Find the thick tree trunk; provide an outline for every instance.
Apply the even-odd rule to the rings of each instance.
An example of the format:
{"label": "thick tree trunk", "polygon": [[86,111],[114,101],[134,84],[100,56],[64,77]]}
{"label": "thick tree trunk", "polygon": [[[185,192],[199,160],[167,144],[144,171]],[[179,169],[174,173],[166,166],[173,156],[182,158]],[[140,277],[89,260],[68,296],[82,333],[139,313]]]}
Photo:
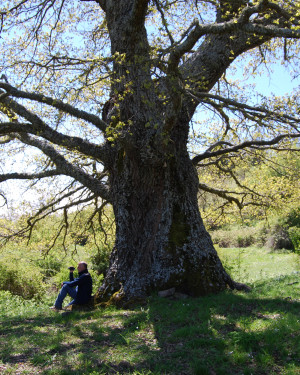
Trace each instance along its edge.
{"label": "thick tree trunk", "polygon": [[224,269],[215,250],[211,239],[203,224],[199,211],[197,201],[198,179],[197,173],[186,151],[170,156],[169,160],[160,165],[146,164],[141,157],[135,154],[129,155],[124,153],[119,155],[119,159],[111,177],[111,183],[114,199],[113,203],[116,222],[116,242],[112,255],[109,269],[98,296],[101,300],[110,298],[117,292],[114,297],[126,301],[138,298],[142,298],[154,291],[175,287],[177,291],[196,296],[217,292],[225,289],[229,284],[232,288],[234,284]]}
{"label": "thick tree trunk", "polygon": [[[110,125],[109,131],[113,134],[108,145],[111,149],[111,156],[107,166],[116,223],[116,240],[107,274],[98,294],[99,300],[118,299],[129,301],[149,295],[152,291],[173,288],[181,292],[196,296],[223,290],[228,286],[232,287],[236,286],[225,271],[214,248],[210,237],[204,226],[199,212],[197,199],[198,185],[198,177],[187,151],[189,124],[196,103],[189,107],[182,99],[181,81],[179,71],[170,65],[167,78],[158,85],[152,80],[151,63],[147,34],[143,21],[146,16],[146,7],[147,1],[135,2],[124,0],[117,3],[107,0],[105,6],[111,43],[112,55],[118,54],[123,58],[115,62],[114,69],[115,79],[112,83],[112,102],[115,106],[115,115],[111,116],[112,111],[105,113],[105,119]],[[203,63],[196,61],[195,74],[204,71],[212,65],[206,78],[213,85],[216,79],[224,70],[231,60],[227,57],[227,65],[223,61],[223,53],[212,57],[220,61],[220,69],[215,69],[218,61],[213,64],[208,58]]]}

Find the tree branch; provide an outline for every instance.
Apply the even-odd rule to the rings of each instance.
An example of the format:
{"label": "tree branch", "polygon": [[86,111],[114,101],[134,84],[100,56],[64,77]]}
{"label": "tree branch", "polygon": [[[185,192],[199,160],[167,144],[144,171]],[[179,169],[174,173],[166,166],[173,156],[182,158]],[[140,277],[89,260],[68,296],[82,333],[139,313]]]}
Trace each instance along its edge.
{"label": "tree branch", "polygon": [[34,138],[26,134],[21,134],[17,137],[24,143],[37,148],[50,158],[56,166],[58,171],[65,175],[73,178],[79,182],[83,185],[87,187],[95,194],[109,201],[110,197],[108,188],[101,182],[96,178],[92,176],[85,172],[77,166],[73,165],[69,162],[58,152],[50,144],[45,141]]}
{"label": "tree branch", "polygon": [[300,39],[300,30],[298,29],[290,29],[274,26],[276,25],[268,25],[264,26],[256,24],[247,24],[242,27],[241,30],[245,31],[246,33],[255,34],[262,36],[269,37],[280,37],[296,39]]}
{"label": "tree branch", "polygon": [[[239,102],[235,100],[223,97],[219,95],[211,94],[204,92],[199,92],[188,90],[187,89],[187,93],[192,96],[192,98],[197,100],[202,103],[207,98],[216,100],[223,103],[228,106],[231,110],[237,109],[242,110],[246,110],[252,112],[252,116],[256,116],[260,118],[268,116],[268,119],[271,120],[279,121],[282,123],[287,123],[297,131],[300,132],[296,125],[300,123],[300,118],[299,118],[282,113],[278,114],[274,110],[270,110],[264,107],[258,106],[253,106]],[[211,101],[207,101],[205,102],[215,107],[219,105]]]}
{"label": "tree branch", "polygon": [[66,135],[56,131],[46,124],[36,115],[29,112],[23,107],[15,102],[13,106],[13,110],[22,117],[26,117],[32,123],[8,122],[0,123],[0,135],[8,135],[16,133],[29,133],[43,138],[54,144],[64,147],[69,150],[75,150],[82,153],[82,154],[90,157],[94,157],[100,160],[104,160],[106,156],[103,145],[95,145],[79,137]]}
{"label": "tree branch", "polygon": [[2,31],[4,22],[4,17],[8,15],[10,13],[12,13],[22,7],[22,5],[23,5],[29,1],[30,0],[23,0],[21,1],[13,7],[11,8],[7,11],[0,11],[1,23],[0,28],[0,32]]}
{"label": "tree branch", "polygon": [[204,191],[211,193],[225,199],[231,203],[235,203],[238,207],[240,209],[242,209],[243,206],[241,202],[236,198],[227,194],[229,193],[226,191],[210,187],[208,185],[201,183],[199,183],[199,188],[203,190]]}
{"label": "tree branch", "polygon": [[[261,198],[263,199],[266,198],[259,193],[242,184],[241,183],[237,177],[233,172],[233,170],[226,168],[222,167],[220,164],[220,162],[217,162],[216,165],[219,170],[226,174],[229,174],[238,187],[239,187],[244,190],[247,190],[252,196],[256,196]],[[243,205],[245,205],[244,203]]]}
{"label": "tree branch", "polygon": [[0,207],[4,207],[7,203],[7,199],[3,193],[1,192],[0,191],[0,196],[3,200],[3,204],[0,205]]}
{"label": "tree branch", "polygon": [[29,93],[18,89],[4,82],[0,82],[0,88],[4,89],[11,96],[18,98],[28,99],[44,104],[46,104],[73,116],[77,118],[82,119],[93,124],[99,129],[104,132],[106,131],[107,124],[97,116],[82,110],[80,110],[60,100],[54,99],[41,94],[33,93]]}
{"label": "tree branch", "polygon": [[196,165],[201,161],[212,157],[223,155],[234,152],[237,152],[242,149],[248,148],[252,148],[256,146],[258,146],[262,147],[274,145],[287,138],[300,138],[300,133],[298,134],[282,134],[274,138],[267,141],[261,140],[260,142],[259,140],[255,141],[256,140],[250,141],[246,141],[238,145],[215,151],[206,151],[203,153],[194,157],[192,160],[193,164]]}
{"label": "tree branch", "polygon": [[166,31],[170,41],[172,45],[175,43],[174,39],[168,28],[167,22],[165,18],[163,10],[160,5],[159,0],[154,0],[155,5],[157,9],[161,16],[162,22],[163,25]]}
{"label": "tree branch", "polygon": [[31,173],[33,174],[27,173],[16,173],[18,172],[5,174],[0,174],[0,183],[9,180],[15,180],[13,179],[22,180],[30,180],[39,179],[43,178],[56,176],[61,174],[60,170],[54,169],[56,170],[51,170],[38,173]]}
{"label": "tree branch", "polygon": [[284,28],[274,25],[260,25],[253,22],[249,23],[249,20],[252,15],[266,10],[269,8],[276,11],[279,16],[283,16],[284,18],[289,20],[293,18],[295,26],[299,24],[299,22],[294,15],[290,14],[282,9],[279,5],[263,0],[261,0],[257,5],[244,8],[238,17],[226,22],[221,22],[205,25],[200,25],[198,20],[194,20],[191,26],[194,26],[191,31],[183,42],[175,46],[170,55],[169,61],[169,65],[178,66],[181,57],[186,53],[190,51],[201,37],[208,34],[218,34],[242,32],[259,35],[267,37],[282,37],[300,39],[300,29],[292,29]]}

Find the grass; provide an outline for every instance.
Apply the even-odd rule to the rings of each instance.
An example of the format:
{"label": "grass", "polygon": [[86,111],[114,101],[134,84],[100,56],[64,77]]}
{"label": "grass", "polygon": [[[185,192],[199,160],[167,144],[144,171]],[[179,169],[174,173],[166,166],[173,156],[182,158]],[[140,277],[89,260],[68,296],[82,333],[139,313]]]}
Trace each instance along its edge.
{"label": "grass", "polygon": [[280,277],[292,274],[294,272],[300,271],[300,255],[286,250],[281,250],[273,251],[260,248],[240,248],[224,249],[222,248],[218,249],[218,253],[225,267],[236,281],[244,282],[253,285],[273,278]]}
{"label": "grass", "polygon": [[275,253],[253,249],[239,252],[235,249],[219,251],[222,258],[235,276],[246,279],[254,287],[249,294],[229,291],[200,298],[176,300],[164,299],[152,295],[147,305],[128,310],[112,308],[66,314],[52,312],[46,304],[25,300],[5,292],[0,292],[0,374],[45,374],[49,375],[86,374],[124,374],[147,375],[169,374],[192,375],[228,375],[256,375],[270,374],[295,375],[300,373],[300,301],[299,264],[294,254],[285,252]]}

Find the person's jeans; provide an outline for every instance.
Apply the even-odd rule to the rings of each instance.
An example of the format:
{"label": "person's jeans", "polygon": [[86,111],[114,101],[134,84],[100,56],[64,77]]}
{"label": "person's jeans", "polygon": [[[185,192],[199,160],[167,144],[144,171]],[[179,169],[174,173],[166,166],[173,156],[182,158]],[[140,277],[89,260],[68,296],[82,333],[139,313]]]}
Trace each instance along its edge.
{"label": "person's jeans", "polygon": [[61,309],[64,298],[68,295],[70,295],[73,299],[68,305],[68,306],[74,304],[74,300],[77,294],[77,286],[75,290],[75,288],[71,287],[67,284],[64,284],[61,289],[59,294],[55,302],[55,306],[57,309]]}

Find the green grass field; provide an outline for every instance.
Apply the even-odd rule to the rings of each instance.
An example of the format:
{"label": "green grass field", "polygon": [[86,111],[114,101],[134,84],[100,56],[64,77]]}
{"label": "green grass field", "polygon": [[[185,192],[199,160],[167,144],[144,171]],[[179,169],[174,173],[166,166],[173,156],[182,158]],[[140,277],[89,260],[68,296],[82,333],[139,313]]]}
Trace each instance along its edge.
{"label": "green grass field", "polygon": [[213,375],[238,374],[242,375],[266,374],[278,374],[295,375],[300,373],[300,277],[299,256],[288,252],[270,252],[260,249],[220,249],[219,253],[226,267],[237,281],[247,281],[253,288],[249,294],[229,291],[201,298],[173,300],[152,296],[146,305],[127,310],[112,308],[95,310],[88,312],[56,313],[49,310],[49,298],[42,302],[26,301],[7,292],[0,292],[0,318],[1,322],[0,335],[0,374],[82,374],[180,374]]}

